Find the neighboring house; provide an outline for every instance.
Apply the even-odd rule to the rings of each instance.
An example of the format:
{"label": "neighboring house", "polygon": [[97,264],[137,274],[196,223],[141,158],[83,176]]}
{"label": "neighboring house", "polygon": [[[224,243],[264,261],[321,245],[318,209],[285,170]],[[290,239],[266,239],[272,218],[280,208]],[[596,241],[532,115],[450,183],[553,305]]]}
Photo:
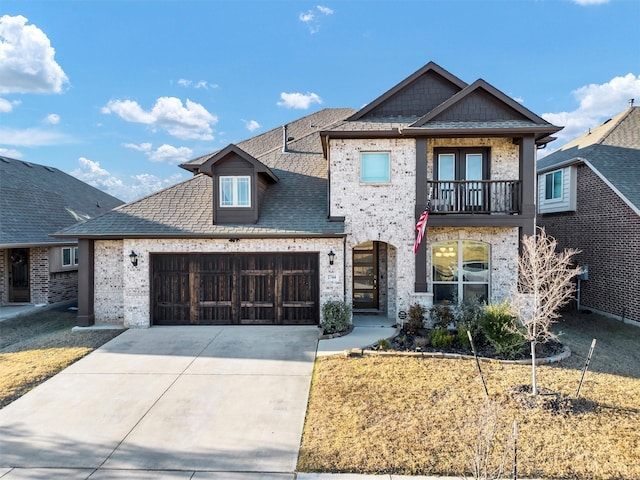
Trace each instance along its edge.
{"label": "neighboring house", "polygon": [[588,279],[580,282],[580,305],[621,318],[640,322],[640,107],[631,107],[538,161],[538,224],[557,240],[561,248],[573,247],[583,251],[575,257],[578,264],[588,267]]}
{"label": "neighboring house", "polygon": [[76,239],[53,239],[50,234],[64,228],[104,213],[123,203],[119,200],[54,168],[0,156],[0,304],[19,303],[48,304],[77,298],[78,268],[78,251]]}
{"label": "neighboring house", "polygon": [[[535,150],[561,128],[552,125],[482,80],[468,84],[431,62],[362,109],[326,109],[260,135],[181,165],[195,177],[57,234],[60,238],[79,237],[82,278],[79,300],[79,325],[113,322],[142,327],[158,324],[319,324],[322,305],[328,300],[345,299],[357,311],[403,318],[410,304],[479,297],[487,300],[505,298],[516,283],[519,237],[535,229]],[[430,189],[433,193],[426,237],[414,256],[415,222],[424,209]]]}

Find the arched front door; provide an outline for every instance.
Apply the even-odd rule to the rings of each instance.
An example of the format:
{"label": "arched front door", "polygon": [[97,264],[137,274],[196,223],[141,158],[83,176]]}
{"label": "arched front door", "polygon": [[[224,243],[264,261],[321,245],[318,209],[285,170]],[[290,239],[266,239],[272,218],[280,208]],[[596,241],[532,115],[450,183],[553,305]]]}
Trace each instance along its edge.
{"label": "arched front door", "polygon": [[379,243],[374,241],[368,241],[353,248],[353,309],[379,309]]}

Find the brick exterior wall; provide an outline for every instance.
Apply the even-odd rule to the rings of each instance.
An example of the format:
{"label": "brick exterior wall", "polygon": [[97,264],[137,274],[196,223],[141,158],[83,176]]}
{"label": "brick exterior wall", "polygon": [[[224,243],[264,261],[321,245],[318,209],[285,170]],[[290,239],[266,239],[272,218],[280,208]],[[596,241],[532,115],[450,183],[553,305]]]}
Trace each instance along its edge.
{"label": "brick exterior wall", "polygon": [[[514,293],[518,275],[517,260],[519,244],[519,228],[446,228],[427,228],[427,269],[428,281],[431,282],[432,263],[431,254],[431,247],[434,243],[452,240],[471,240],[484,242],[490,245],[490,299],[492,303],[498,303],[506,299]],[[432,291],[432,283],[428,289]]]}
{"label": "brick exterior wall", "polygon": [[[383,241],[387,248],[386,258],[381,255],[380,265],[387,270],[386,292],[387,296],[386,314],[391,318],[397,318],[398,311],[407,311],[412,303],[418,302],[429,305],[432,295],[414,292],[415,278],[415,257],[412,250],[415,232],[415,173],[416,151],[415,141],[411,139],[381,139],[351,140],[331,139],[330,162],[331,216],[345,216],[346,242],[346,279],[347,299],[352,298],[352,248],[366,241]],[[456,239],[483,241],[491,246],[491,298],[497,302],[507,297],[515,284],[517,272],[516,261],[518,250],[518,228],[427,228],[427,246],[430,250],[431,242]],[[433,149],[438,146],[491,147],[491,179],[517,179],[519,175],[519,148],[508,139],[481,139],[441,139],[428,141],[427,159],[428,177],[433,178]],[[390,151],[391,179],[389,184],[369,185],[360,183],[360,155],[361,151]],[[432,293],[431,281],[430,257],[428,253],[427,258],[427,282]]]}
{"label": "brick exterior wall", "polygon": [[577,265],[589,265],[589,280],[581,282],[581,306],[596,309],[615,316],[640,322],[640,217],[626,204],[588,166],[580,165],[577,172],[577,211],[573,212],[538,215],[537,224],[546,228],[547,233],[556,238],[560,248],[573,247],[583,251],[575,257]]}
{"label": "brick exterior wall", "polygon": [[[243,239],[232,243],[224,239],[219,240],[197,239],[150,239],[115,241],[96,241],[95,246],[95,285],[94,310],[96,323],[122,324],[127,327],[150,327],[150,253],[219,253],[302,252],[319,252],[319,271],[320,309],[327,300],[344,300],[344,273],[342,266],[343,238],[330,239]],[[138,255],[138,267],[132,266],[128,256],[133,249]],[[331,249],[336,253],[335,264],[330,266],[328,254]]]}
{"label": "brick exterior wall", "polygon": [[427,173],[429,179],[433,179],[434,153],[434,148],[447,147],[490,147],[490,180],[514,180],[519,178],[519,147],[513,143],[510,139],[492,138],[453,138],[451,139],[436,139],[428,141],[428,168]]}
{"label": "brick exterior wall", "polygon": [[8,302],[8,268],[7,262],[8,250],[4,249],[0,249],[0,305]]}
{"label": "brick exterior wall", "polygon": [[48,303],[53,303],[77,299],[78,293],[78,273],[75,269],[74,271],[50,273],[49,282],[49,290]]}
{"label": "brick exterior wall", "polygon": [[36,304],[44,304],[49,303],[49,251],[48,247],[36,247],[29,250],[30,274],[30,289],[31,303]]}

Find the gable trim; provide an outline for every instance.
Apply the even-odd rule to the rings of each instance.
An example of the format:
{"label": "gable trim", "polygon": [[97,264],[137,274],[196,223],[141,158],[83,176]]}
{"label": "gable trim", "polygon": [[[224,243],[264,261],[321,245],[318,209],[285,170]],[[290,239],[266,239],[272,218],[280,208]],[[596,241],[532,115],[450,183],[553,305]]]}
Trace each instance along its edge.
{"label": "gable trim", "polygon": [[379,106],[422,76],[428,72],[432,71],[455,85],[461,90],[465,88],[468,84],[444,69],[435,63],[431,61],[414,73],[368,104],[363,108],[351,116],[347,118],[347,121],[353,121],[359,119]]}
{"label": "gable trim", "polygon": [[265,174],[272,183],[277,183],[279,180],[277,176],[271,171],[271,169],[257,159],[246,152],[234,144],[229,144],[228,146],[219,151],[208,159],[208,160],[198,167],[199,172],[205,173],[210,176],[214,165],[231,153],[236,154],[244,160],[253,165],[255,172]]}
{"label": "gable trim", "polygon": [[510,107],[527,119],[538,124],[552,126],[549,123],[522,105],[500,91],[482,79],[478,79],[472,84],[468,86],[416,121],[410,127],[420,127],[432,120],[440,114],[448,109],[480,88],[485,91],[501,102]]}

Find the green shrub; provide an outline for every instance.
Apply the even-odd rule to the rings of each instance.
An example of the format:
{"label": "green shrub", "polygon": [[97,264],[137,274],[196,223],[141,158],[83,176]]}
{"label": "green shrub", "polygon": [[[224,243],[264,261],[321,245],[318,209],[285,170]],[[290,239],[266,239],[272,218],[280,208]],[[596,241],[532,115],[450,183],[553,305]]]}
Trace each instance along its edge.
{"label": "green shrub", "polygon": [[377,342],[377,348],[378,350],[385,351],[389,349],[391,345],[390,346],[390,342],[386,339],[379,339]]}
{"label": "green shrub", "polygon": [[484,315],[485,305],[475,298],[470,300],[465,300],[454,307],[455,323],[459,333],[464,330],[464,338],[459,338],[459,342],[466,348],[471,348],[465,331],[469,330],[476,344],[484,343],[484,339],[482,333],[481,325]]}
{"label": "green shrub", "polygon": [[525,339],[519,334],[514,331],[518,326],[516,318],[512,313],[508,303],[506,301],[499,304],[491,304],[486,307],[481,325],[483,334],[499,355],[514,356],[522,353],[526,343]]}
{"label": "green shrub", "polygon": [[322,308],[322,326],[325,334],[331,334],[345,331],[348,329],[351,315],[351,307],[343,301],[336,300],[332,300],[325,303]]}
{"label": "green shrub", "polygon": [[446,349],[450,348],[456,338],[453,334],[442,328],[437,328],[431,332],[430,336],[431,344],[434,348],[441,349]]}
{"label": "green shrub", "polygon": [[419,330],[424,328],[424,321],[426,310],[421,304],[415,304],[410,306],[409,310],[409,314],[408,329],[410,333],[414,335],[418,333]]}
{"label": "green shrub", "polygon": [[454,322],[455,318],[453,309],[449,303],[441,303],[443,304],[434,305],[429,311],[431,320],[433,324],[436,329],[446,329],[450,324]]}
{"label": "green shrub", "polygon": [[470,349],[471,347],[469,339],[467,333],[469,330],[464,327],[458,327],[456,338],[460,346],[465,349]]}

